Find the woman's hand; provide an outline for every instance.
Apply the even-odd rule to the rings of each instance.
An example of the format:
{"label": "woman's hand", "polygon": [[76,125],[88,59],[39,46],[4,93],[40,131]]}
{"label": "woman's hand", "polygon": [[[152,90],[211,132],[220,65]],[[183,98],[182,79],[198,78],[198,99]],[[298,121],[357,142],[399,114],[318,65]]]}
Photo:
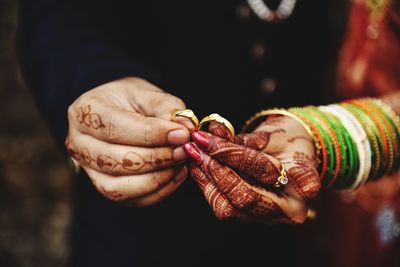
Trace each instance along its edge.
{"label": "woman's hand", "polygon": [[66,141],[66,146],[72,158],[80,163],[99,192],[113,201],[123,201],[130,205],[137,206],[146,206],[158,202],[173,192],[186,178],[188,171],[184,164],[186,157],[183,147],[177,147],[189,141],[189,129],[193,127],[190,121],[184,118],[177,118],[179,123],[170,121],[173,111],[185,109],[185,105],[180,99],[164,92],[160,89],[143,80],[134,78],[126,78],[102,85],[80,96],[68,109],[69,131]]}
{"label": "woman's hand", "polygon": [[[313,140],[299,123],[289,117],[279,116],[262,124],[253,133],[237,135],[232,143],[225,139],[228,135],[224,128],[216,123],[209,126],[211,134],[203,132],[197,132],[192,135],[194,143],[186,144],[185,149],[192,160],[191,173],[199,186],[217,217],[223,220],[232,219],[246,222],[265,223],[301,223],[305,221],[308,210],[308,201],[316,197],[321,187],[320,179],[316,169],[317,163]],[[287,173],[288,183],[278,188],[274,187],[280,174],[282,167],[283,162]]]}

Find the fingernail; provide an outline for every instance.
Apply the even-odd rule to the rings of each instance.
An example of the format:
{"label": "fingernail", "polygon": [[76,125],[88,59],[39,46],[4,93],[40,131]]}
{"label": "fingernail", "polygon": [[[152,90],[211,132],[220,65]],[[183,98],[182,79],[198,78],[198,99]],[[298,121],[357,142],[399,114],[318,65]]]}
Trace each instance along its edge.
{"label": "fingernail", "polygon": [[184,145],[184,148],[189,157],[195,161],[195,163],[199,164],[201,161],[201,154],[199,148],[195,145],[197,144],[192,143],[188,143]]}
{"label": "fingernail", "polygon": [[193,140],[202,148],[207,150],[208,149],[210,145],[210,141],[208,136],[203,132],[196,132],[192,134],[192,136]]}
{"label": "fingernail", "polygon": [[173,159],[176,161],[182,161],[186,159],[187,159],[187,155],[183,147],[181,146],[182,147],[178,147],[173,150]]}
{"label": "fingernail", "polygon": [[190,137],[188,132],[182,129],[176,129],[178,130],[174,130],[168,133],[168,137],[167,138],[169,143],[173,145],[181,145],[186,143],[189,141]]}
{"label": "fingernail", "polygon": [[180,169],[179,173],[178,171],[175,177],[174,176],[174,181],[177,182],[179,182],[183,180],[187,177],[188,173],[188,170],[186,166],[184,166]]}

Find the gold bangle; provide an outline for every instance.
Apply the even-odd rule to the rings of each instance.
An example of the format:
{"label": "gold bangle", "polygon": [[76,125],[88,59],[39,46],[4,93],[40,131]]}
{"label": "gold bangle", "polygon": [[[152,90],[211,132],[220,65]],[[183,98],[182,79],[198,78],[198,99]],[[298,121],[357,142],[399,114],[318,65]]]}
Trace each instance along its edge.
{"label": "gold bangle", "polygon": [[317,157],[319,160],[321,151],[321,147],[319,144],[318,140],[313,133],[310,127],[301,119],[296,115],[286,110],[282,109],[270,109],[268,110],[263,110],[257,113],[248,120],[246,122],[243,128],[242,127],[242,132],[247,132],[250,128],[250,130],[254,130],[255,126],[251,125],[259,119],[270,115],[281,115],[289,117],[293,119],[299,123],[306,131],[313,140],[316,151]]}
{"label": "gold bangle", "polygon": [[172,121],[175,121],[176,117],[183,117],[187,118],[191,121],[194,126],[195,129],[197,129],[199,124],[199,121],[197,117],[191,109],[184,109],[186,110],[175,111],[172,116]]}
{"label": "gold bangle", "polygon": [[231,140],[235,136],[235,132],[234,128],[230,122],[218,114],[217,113],[213,113],[203,118],[198,125],[197,130],[201,130],[204,124],[214,121],[219,123],[221,124],[228,129],[231,135]]}

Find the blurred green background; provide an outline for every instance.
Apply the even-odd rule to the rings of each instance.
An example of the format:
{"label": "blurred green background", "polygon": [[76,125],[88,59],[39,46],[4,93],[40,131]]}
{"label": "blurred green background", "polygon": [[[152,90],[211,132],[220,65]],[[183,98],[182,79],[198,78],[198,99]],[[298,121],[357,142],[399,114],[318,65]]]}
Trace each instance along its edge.
{"label": "blurred green background", "polygon": [[45,125],[37,111],[29,92],[25,87],[18,71],[18,64],[16,60],[15,35],[18,18],[18,0],[0,0],[0,263],[0,267],[29,266],[66,266],[68,237],[67,233],[70,219],[70,182],[71,174],[66,160],[57,149]]}

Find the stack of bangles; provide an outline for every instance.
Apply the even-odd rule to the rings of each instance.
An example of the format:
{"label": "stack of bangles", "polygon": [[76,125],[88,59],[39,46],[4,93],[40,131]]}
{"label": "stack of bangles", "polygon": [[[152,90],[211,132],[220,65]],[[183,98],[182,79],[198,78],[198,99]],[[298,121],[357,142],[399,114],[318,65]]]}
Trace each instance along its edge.
{"label": "stack of bangles", "polygon": [[367,182],[395,172],[399,170],[400,162],[400,118],[391,108],[379,100],[372,98],[355,99],[327,106],[312,106],[283,109],[272,109],[259,112],[247,121],[244,130],[249,131],[259,124],[255,122],[263,120],[266,116],[284,115],[292,118],[301,124],[314,140],[317,155],[319,159],[319,165],[318,169],[324,188],[331,187],[338,189],[356,189]]}

